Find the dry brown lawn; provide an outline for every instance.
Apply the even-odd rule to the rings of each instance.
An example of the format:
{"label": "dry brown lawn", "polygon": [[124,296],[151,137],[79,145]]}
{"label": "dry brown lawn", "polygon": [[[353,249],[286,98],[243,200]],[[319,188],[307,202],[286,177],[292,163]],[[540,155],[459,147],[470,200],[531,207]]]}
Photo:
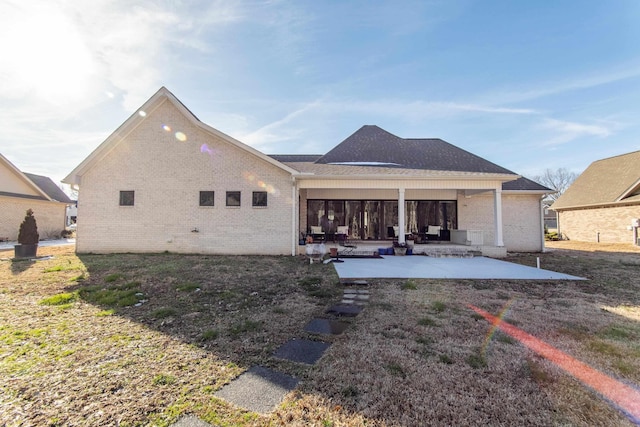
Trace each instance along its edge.
{"label": "dry brown lawn", "polygon": [[[590,426],[633,425],[621,412],[560,369],[500,331],[488,337],[492,326],[465,306],[470,302],[603,372],[631,384],[640,385],[640,251],[630,245],[581,244],[574,242],[549,242],[550,251],[539,254],[510,254],[509,261],[535,266],[539,256],[543,268],[588,278],[588,281],[382,280],[370,282],[371,302],[342,335],[333,337],[307,335],[302,328],[312,317],[323,317],[325,309],[339,298],[342,290],[332,265],[308,265],[303,259],[288,257],[238,257],[162,254],[75,255],[72,248],[41,248],[38,255],[54,255],[49,260],[10,262],[11,252],[0,252],[0,319],[0,426],[169,425],[187,413],[219,426],[270,426],[561,425]],[[256,363],[301,378],[300,384],[269,417],[250,413],[216,398],[214,392]],[[312,367],[276,359],[271,354],[292,337],[319,339],[333,343],[319,363]]]}

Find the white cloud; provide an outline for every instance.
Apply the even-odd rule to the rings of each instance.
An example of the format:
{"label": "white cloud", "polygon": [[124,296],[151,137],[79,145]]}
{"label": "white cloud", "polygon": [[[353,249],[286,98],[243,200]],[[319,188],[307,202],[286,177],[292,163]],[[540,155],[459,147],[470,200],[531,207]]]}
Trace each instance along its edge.
{"label": "white cloud", "polygon": [[567,121],[563,121],[554,119],[545,119],[540,126],[542,129],[552,131],[555,135],[544,142],[544,145],[550,146],[563,144],[582,137],[608,137],[613,133],[614,129],[601,125],[585,124]]}

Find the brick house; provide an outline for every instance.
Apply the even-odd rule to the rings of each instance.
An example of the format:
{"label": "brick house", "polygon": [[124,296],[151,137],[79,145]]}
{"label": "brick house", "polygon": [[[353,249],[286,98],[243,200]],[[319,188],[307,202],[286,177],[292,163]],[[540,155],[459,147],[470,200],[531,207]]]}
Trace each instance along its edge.
{"label": "brick house", "polygon": [[12,241],[17,240],[19,227],[23,220],[28,209],[32,209],[36,218],[39,233],[41,238],[58,236],[65,229],[66,221],[66,206],[72,202],[64,192],[48,177],[22,172],[0,153],[0,238]]}
{"label": "brick house", "polygon": [[246,254],[298,254],[298,239],[308,234],[332,235],[340,226],[350,239],[369,241],[396,239],[403,241],[409,232],[426,237],[431,225],[437,239],[454,241],[478,236],[483,246],[499,256],[508,250],[539,251],[543,249],[542,199],[549,189],[439,139],[403,139],[374,126],[364,126],[325,155],[267,155],[201,122],[167,88],[162,88],[63,180],[79,188],[77,252],[162,252]]}
{"label": "brick house", "polygon": [[630,153],[594,161],[551,206],[558,214],[558,228],[563,237],[577,241],[615,243],[632,243],[634,234],[632,220],[640,218],[640,150]]}

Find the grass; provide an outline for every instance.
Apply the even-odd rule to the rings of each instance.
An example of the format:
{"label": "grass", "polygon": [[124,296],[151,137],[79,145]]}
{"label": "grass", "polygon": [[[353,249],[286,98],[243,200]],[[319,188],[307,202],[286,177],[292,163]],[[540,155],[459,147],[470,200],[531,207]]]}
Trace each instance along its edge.
{"label": "grass", "polygon": [[[602,399],[503,332],[490,333],[491,325],[464,305],[469,302],[497,315],[511,302],[503,319],[595,368],[631,384],[640,384],[640,280],[637,276],[637,253],[607,252],[600,246],[591,250],[562,249],[544,254],[510,254],[509,260],[532,266],[540,256],[544,268],[590,278],[588,282],[407,280],[370,281],[371,301],[341,336],[309,336],[301,329],[313,317],[324,317],[327,306],[340,298],[342,291],[332,265],[312,264],[294,257],[240,257],[164,254],[74,255],[71,248],[40,248],[41,254],[55,258],[32,263],[0,263],[0,425],[79,425],[168,426],[187,413],[215,425],[243,427],[281,425],[305,426],[496,425],[630,425],[626,418]],[[243,410],[214,397],[215,392],[253,365],[266,366],[302,380],[274,411],[264,416]],[[322,340],[332,344],[318,364],[311,367],[274,358],[273,353],[280,344],[298,336]]]}

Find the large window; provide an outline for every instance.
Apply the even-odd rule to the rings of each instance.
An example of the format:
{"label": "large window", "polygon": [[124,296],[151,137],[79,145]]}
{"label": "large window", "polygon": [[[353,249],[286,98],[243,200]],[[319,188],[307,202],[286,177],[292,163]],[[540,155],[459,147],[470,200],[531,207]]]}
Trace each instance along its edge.
{"label": "large window", "polygon": [[227,191],[226,194],[226,206],[233,207],[237,207],[241,206],[241,192],[239,191]]}
{"label": "large window", "polygon": [[214,191],[200,191],[199,201],[199,205],[202,206],[214,206]]}
{"label": "large window", "polygon": [[122,206],[134,206],[135,196],[135,192],[133,191],[120,191],[119,200],[119,205]]}
{"label": "large window", "polygon": [[[373,240],[392,239],[397,237],[398,229],[398,201],[392,200],[307,200],[307,232],[311,226],[321,226],[323,232],[328,233],[336,232],[338,226],[349,226],[349,237],[354,239]],[[457,229],[457,208],[456,201],[418,200],[405,201],[405,219],[406,231],[419,234],[424,233],[429,225],[438,225],[444,230]]]}

